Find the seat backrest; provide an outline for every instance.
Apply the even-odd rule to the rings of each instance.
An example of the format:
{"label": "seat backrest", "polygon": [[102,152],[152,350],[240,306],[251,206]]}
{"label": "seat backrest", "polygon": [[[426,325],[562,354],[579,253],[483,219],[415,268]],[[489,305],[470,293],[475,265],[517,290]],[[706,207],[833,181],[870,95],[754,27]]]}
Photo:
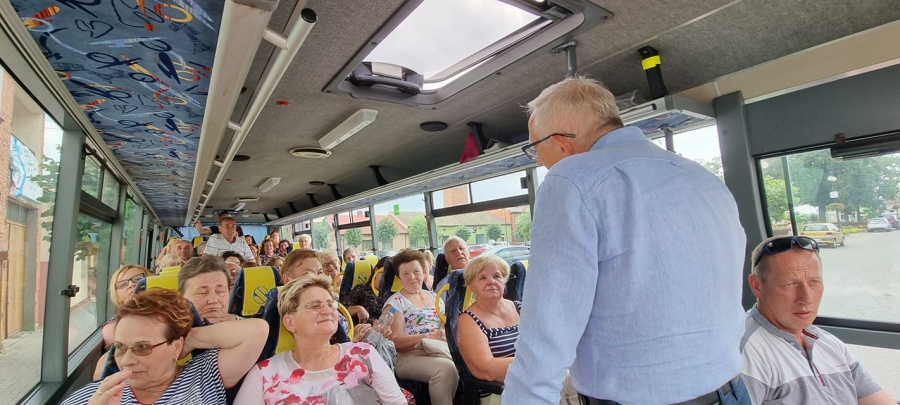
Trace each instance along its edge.
{"label": "seat backrest", "polygon": [[466,296],[471,294],[465,283],[463,276],[463,272],[452,272],[448,284],[448,293],[444,304],[446,317],[445,330],[448,345],[452,359],[456,366],[461,377],[465,378],[471,375],[459,351],[456,336],[459,315],[463,311],[464,303],[469,303],[469,298]]}
{"label": "seat backrest", "polygon": [[510,267],[510,274],[506,284],[506,290],[503,297],[512,301],[521,301],[524,293],[524,285],[526,274],[526,265],[521,262],[515,262]]}
{"label": "seat backrest", "polygon": [[159,275],[177,275],[180,270],[181,266],[169,266],[171,267],[166,267],[161,269]]}
{"label": "seat backrest", "polygon": [[372,266],[369,262],[361,260],[347,264],[344,272],[344,276],[340,288],[339,295],[342,297],[349,293],[352,288],[360,284],[368,284],[372,276]]}
{"label": "seat backrest", "polygon": [[277,268],[273,266],[257,266],[243,269],[238,273],[230,299],[228,312],[243,317],[254,317],[260,315],[262,307],[266,304],[268,292],[276,287],[281,285],[281,275]]}
{"label": "seat backrest", "polygon": [[192,239],[192,247],[196,249],[197,247],[198,246],[204,242],[204,238],[201,236],[197,236]]}
{"label": "seat backrest", "polygon": [[439,253],[436,258],[435,261],[434,284],[438,283],[446,277],[449,271],[449,265],[447,261],[444,253]]}
{"label": "seat backrest", "polygon": [[523,260],[519,261],[523,266],[525,270],[527,270],[529,265],[529,260],[525,259],[527,260]]}
{"label": "seat backrest", "polygon": [[376,265],[377,267],[378,260],[379,260],[377,256],[373,255],[369,255],[364,258],[370,265],[373,269]]}
{"label": "seat backrest", "polygon": [[300,245],[299,241],[294,241],[296,242],[292,242],[292,249],[300,249]]}
{"label": "seat backrest", "polygon": [[133,292],[135,294],[139,292],[144,291],[149,288],[162,288],[177,291],[177,274],[159,274],[161,275],[147,277],[138,281]]}

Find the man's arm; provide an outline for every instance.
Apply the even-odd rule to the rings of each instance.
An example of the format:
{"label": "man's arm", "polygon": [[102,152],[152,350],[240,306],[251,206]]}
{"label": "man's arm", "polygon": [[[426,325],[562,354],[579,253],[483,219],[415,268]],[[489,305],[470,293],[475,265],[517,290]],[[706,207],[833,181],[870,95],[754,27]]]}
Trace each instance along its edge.
{"label": "man's arm", "polygon": [[194,224],[195,230],[201,235],[208,235],[212,234],[211,228],[207,227],[203,227],[200,221],[195,219]]}
{"label": "man's arm", "polygon": [[[507,372],[502,400],[503,404],[554,404],[558,403],[566,372],[575,359],[576,347],[584,334],[592,309],[598,276],[599,251],[598,223],[584,202],[581,192],[567,179],[549,174],[539,189],[534,216],[530,263],[524,296],[515,359]],[[563,297],[577,297],[577,303],[573,303],[573,299]]]}
{"label": "man's arm", "polygon": [[858,405],[895,405],[898,403],[892,399],[884,390],[880,390],[872,394],[858,399]]}

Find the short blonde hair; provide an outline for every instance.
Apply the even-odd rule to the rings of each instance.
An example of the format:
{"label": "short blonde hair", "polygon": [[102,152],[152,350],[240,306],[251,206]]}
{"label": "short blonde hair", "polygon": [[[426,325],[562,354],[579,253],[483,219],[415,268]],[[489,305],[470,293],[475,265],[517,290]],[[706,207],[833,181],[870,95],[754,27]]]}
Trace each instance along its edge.
{"label": "short blonde hair", "polygon": [[318,255],[314,250],[306,249],[296,249],[292,251],[285,257],[283,265],[281,267],[281,274],[289,274],[293,272],[293,267],[298,266],[305,260],[309,258],[314,258],[320,261],[321,266],[321,261]]}
{"label": "short blonde hair", "polygon": [[489,254],[487,255],[482,255],[469,262],[464,271],[463,275],[466,285],[471,285],[482,270],[490,264],[495,265],[499,270],[504,280],[508,279],[510,272],[510,267],[508,263],[498,256]]}
{"label": "short blonde hair", "polygon": [[337,260],[338,258],[337,253],[334,251],[330,250],[326,250],[320,253],[319,252],[318,257],[320,261],[323,265],[328,262],[332,259]]}
{"label": "short blonde hair", "polygon": [[175,254],[166,254],[159,259],[157,266],[161,269],[168,267],[181,266],[186,262],[177,255]]}
{"label": "short blonde hair", "polygon": [[142,266],[138,265],[123,265],[112,274],[109,285],[109,293],[115,309],[119,309],[122,305],[124,303],[118,300],[117,290],[115,286],[117,279],[119,275],[129,270],[134,268],[138,269],[143,273],[145,277],[149,277],[154,274],[148,269]]}
{"label": "short blonde hair", "polygon": [[308,289],[314,287],[318,287],[327,291],[334,301],[338,301],[338,296],[332,286],[332,282],[331,278],[325,275],[316,275],[292,280],[288,283],[279,291],[278,298],[278,308],[280,317],[296,312],[300,306],[299,299],[301,294]]}

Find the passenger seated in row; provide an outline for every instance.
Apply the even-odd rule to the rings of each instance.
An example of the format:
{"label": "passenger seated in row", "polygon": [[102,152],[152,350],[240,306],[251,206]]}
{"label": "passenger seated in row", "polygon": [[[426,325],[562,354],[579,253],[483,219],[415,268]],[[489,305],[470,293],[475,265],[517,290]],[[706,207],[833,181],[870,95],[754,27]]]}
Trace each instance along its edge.
{"label": "passenger seated in row", "polygon": [[[114,309],[119,309],[131,298],[133,290],[140,280],[153,275],[150,271],[143,266],[135,265],[125,265],[116,270],[113,274],[109,286],[109,291]],[[102,333],[104,340],[104,350],[108,349],[113,343],[115,328],[117,324],[117,318],[114,316],[103,325],[102,329]]]}
{"label": "passenger seated in row", "polygon": [[[207,327],[192,329],[193,317],[189,302],[174,291],[154,288],[136,294],[116,312],[118,323],[115,334],[115,356],[121,370],[100,381],[90,383],[76,391],[63,401],[63,405],[137,403],[162,405],[189,404],[225,404],[225,389],[236,384],[252,366],[265,341],[268,327],[263,320],[248,320],[237,322],[225,322]],[[176,362],[194,349],[212,349],[194,357],[181,369]]]}
{"label": "passenger seated in row", "polygon": [[[462,239],[457,236],[450,236],[445,242],[443,246],[444,250],[444,256],[449,266],[448,276],[451,271],[463,271],[470,260],[470,255],[467,243]],[[445,275],[441,280],[438,280],[438,284],[434,286],[434,291],[440,291],[441,288],[448,283],[449,278]]]}
{"label": "passenger seated in row", "polygon": [[[508,300],[503,297],[510,270],[508,263],[496,255],[483,255],[469,262],[464,272],[465,285],[475,297],[475,302],[459,315],[457,327],[457,344],[466,366],[473,376],[481,380],[503,382],[506,377],[507,371],[515,355],[515,345],[518,335],[519,313],[521,309],[521,302]],[[567,375],[560,398],[560,404],[578,403],[578,395]],[[483,403],[489,403],[488,393],[480,393]]]}
{"label": "passenger seated in row", "polygon": [[177,278],[178,291],[194,305],[202,318],[212,324],[232,320],[243,319],[227,312],[232,282],[231,273],[227,271],[225,262],[220,256],[205,255],[200,257],[193,258],[182,266]]}
{"label": "passenger seated in row", "polygon": [[229,290],[233,290],[233,286],[236,280],[238,275],[242,268],[243,260],[241,255],[236,252],[232,251],[227,251],[220,254],[220,256],[224,259],[226,271],[231,275],[230,283],[231,283]]}
{"label": "passenger seated in row", "polygon": [[297,345],[292,350],[283,352],[259,363],[249,371],[236,400],[237,404],[319,403],[324,404],[407,404],[406,400],[388,366],[373,348],[367,343],[351,343],[331,344],[330,339],[337,329],[339,318],[337,296],[333,288],[331,279],[321,274],[292,280],[279,293],[278,310],[285,328],[291,333]]}
{"label": "passenger seated in row", "polygon": [[353,248],[348,248],[343,251],[342,255],[344,260],[344,264],[351,263],[356,261],[358,257],[358,252]]}
{"label": "passenger seated in row", "polygon": [[158,274],[164,269],[168,267],[172,267],[179,266],[183,265],[185,261],[175,254],[165,254],[158,260],[155,269],[155,273]]}
{"label": "passenger seated in row", "polygon": [[[286,256],[293,251],[293,247],[292,243],[288,240],[282,239],[278,244],[278,255]],[[313,249],[304,247],[302,243],[300,249],[311,250]]]}
{"label": "passenger seated in row", "polygon": [[896,404],[879,386],[842,341],[833,335],[813,325],[824,290],[822,265],[817,242],[803,235],[768,238],[753,250],[752,273],[748,279],[753,293],[757,298],[757,304],[747,312],[745,334],[742,340],[741,350],[743,357],[742,376],[754,404],[858,404],[863,405]]}
{"label": "passenger seated in row", "polygon": [[273,239],[269,238],[264,240],[260,246],[259,255],[259,261],[264,265],[277,256],[277,248],[276,243]]}
{"label": "passenger seated in row", "polygon": [[326,251],[319,253],[319,259],[323,267],[325,275],[329,276],[333,281],[333,286],[335,289],[339,289],[341,284],[342,278],[340,274],[340,262],[335,251],[327,250]]}
{"label": "passenger seated in row", "polygon": [[392,323],[393,339],[398,354],[395,371],[398,378],[428,383],[430,400],[433,405],[450,405],[455,394],[459,378],[455,365],[451,359],[443,330],[435,308],[436,294],[422,289],[425,272],[426,260],[423,253],[412,249],[404,249],[394,256],[391,263],[397,270],[403,288],[388,299],[382,311],[388,311],[392,307],[397,309]]}
{"label": "passenger seated in row", "polygon": [[299,245],[299,249],[308,249],[312,250],[313,249],[312,244],[312,239],[310,235],[308,234],[302,234],[297,237],[297,241]]}

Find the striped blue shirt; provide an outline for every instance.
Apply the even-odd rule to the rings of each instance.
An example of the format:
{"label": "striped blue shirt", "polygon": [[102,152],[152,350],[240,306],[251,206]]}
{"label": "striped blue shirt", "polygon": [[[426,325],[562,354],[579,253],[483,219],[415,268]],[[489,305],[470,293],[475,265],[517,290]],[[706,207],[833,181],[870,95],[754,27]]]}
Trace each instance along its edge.
{"label": "striped blue shirt", "polygon": [[[218,367],[218,348],[206,351],[190,360],[181,372],[154,405],[191,405],[226,404],[225,388]],[[77,390],[62,402],[62,405],[86,405],[103,380],[99,380],[88,384]],[[126,383],[120,404],[137,405],[141,404],[134,396],[130,385]]]}
{"label": "striped blue shirt", "polygon": [[552,167],[539,189],[535,205],[530,263],[525,286],[516,356],[508,372],[502,399],[504,404],[558,404],[566,368],[570,368],[573,384],[581,394],[628,404],[653,404],[681,402],[713,391],[740,373],[741,363],[739,344],[743,332],[742,283],[746,238],[739,220],[736,203],[723,182],[698,164],[654,145],[637,128],[627,127],[606,134],[596,142],[590,151],[567,157]]}

